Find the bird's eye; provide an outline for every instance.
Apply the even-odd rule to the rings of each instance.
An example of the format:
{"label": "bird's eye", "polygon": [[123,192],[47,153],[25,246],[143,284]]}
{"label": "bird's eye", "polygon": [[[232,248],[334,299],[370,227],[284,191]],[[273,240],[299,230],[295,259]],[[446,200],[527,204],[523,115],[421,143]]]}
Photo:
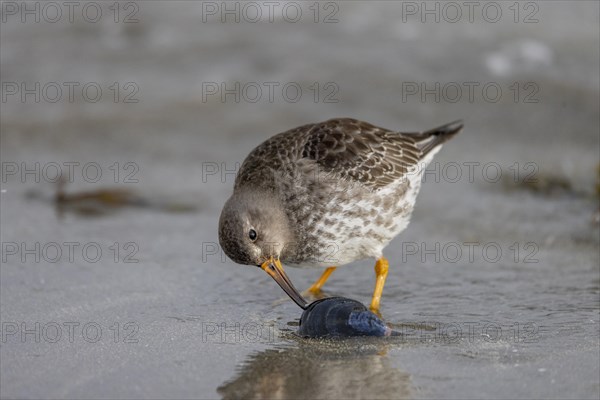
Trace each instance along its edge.
{"label": "bird's eye", "polygon": [[249,232],[249,237],[251,241],[255,241],[257,238],[257,234],[255,230],[254,229],[250,229]]}

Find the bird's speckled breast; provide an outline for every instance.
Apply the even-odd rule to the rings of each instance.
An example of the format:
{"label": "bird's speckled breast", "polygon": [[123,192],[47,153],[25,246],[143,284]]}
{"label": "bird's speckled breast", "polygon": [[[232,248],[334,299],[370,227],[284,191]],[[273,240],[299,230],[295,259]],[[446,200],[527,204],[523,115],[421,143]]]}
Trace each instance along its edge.
{"label": "bird's speckled breast", "polygon": [[[403,179],[378,191],[372,191],[354,183],[340,180],[326,185],[312,182],[307,185],[298,185],[299,182],[290,183],[295,189],[282,191],[281,195],[287,205],[288,215],[296,233],[297,242],[286,247],[281,258],[284,263],[294,266],[315,267],[338,266],[362,259],[380,257],[385,246],[408,225],[416,197],[420,187],[420,176],[415,179]],[[311,185],[319,186],[317,192],[308,189]],[[328,177],[323,177],[324,183]]]}

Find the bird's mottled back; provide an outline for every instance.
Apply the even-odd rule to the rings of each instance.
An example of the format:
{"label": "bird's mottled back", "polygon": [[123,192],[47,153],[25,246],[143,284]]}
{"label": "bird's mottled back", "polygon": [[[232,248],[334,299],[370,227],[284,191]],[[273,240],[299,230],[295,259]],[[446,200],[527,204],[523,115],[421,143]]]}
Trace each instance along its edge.
{"label": "bird's mottled back", "polygon": [[261,144],[251,152],[242,165],[236,180],[236,188],[250,184],[266,187],[275,186],[276,174],[294,177],[299,167],[313,162],[319,173],[326,174],[333,179],[339,179],[358,184],[371,191],[375,191],[399,180],[432,149],[459,131],[462,125],[450,124],[432,131],[420,133],[401,133],[374,126],[368,123],[348,118],[340,118],[298,127],[274,136]]}

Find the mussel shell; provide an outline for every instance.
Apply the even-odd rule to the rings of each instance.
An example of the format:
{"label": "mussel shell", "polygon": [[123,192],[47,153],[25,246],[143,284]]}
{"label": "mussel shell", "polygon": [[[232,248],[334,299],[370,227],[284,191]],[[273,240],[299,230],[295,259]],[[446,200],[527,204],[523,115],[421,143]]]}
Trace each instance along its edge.
{"label": "mussel shell", "polygon": [[331,297],[313,302],[305,309],[301,317],[298,332],[300,336],[315,338],[337,338],[357,336],[389,336],[391,331],[379,317],[370,311],[361,303],[351,299],[340,297]]}

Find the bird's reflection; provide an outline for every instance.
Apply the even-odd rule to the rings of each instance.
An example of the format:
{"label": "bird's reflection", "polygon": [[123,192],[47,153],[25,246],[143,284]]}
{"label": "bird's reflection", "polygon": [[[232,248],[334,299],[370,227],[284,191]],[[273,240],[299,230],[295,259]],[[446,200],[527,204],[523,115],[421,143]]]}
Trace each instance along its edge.
{"label": "bird's reflection", "polygon": [[241,368],[236,377],[220,386],[217,391],[225,399],[315,399],[332,398],[336,399],[373,398],[405,398],[411,396],[411,386],[410,375],[392,366],[389,358],[386,354],[389,345],[375,338],[361,338],[334,342],[330,341],[298,340],[298,346],[271,349],[251,355]]}

